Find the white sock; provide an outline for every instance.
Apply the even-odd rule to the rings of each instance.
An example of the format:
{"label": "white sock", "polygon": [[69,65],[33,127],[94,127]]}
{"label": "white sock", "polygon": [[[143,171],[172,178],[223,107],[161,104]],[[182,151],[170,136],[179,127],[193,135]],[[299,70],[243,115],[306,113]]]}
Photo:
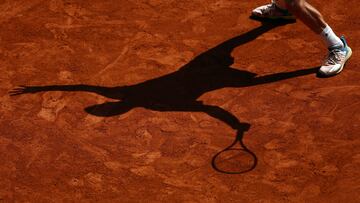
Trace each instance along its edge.
{"label": "white sock", "polygon": [[340,46],[343,47],[344,45],[342,41],[340,39],[333,31],[329,25],[327,25],[324,29],[321,34],[320,34],[323,39],[329,48],[332,47],[336,46]]}

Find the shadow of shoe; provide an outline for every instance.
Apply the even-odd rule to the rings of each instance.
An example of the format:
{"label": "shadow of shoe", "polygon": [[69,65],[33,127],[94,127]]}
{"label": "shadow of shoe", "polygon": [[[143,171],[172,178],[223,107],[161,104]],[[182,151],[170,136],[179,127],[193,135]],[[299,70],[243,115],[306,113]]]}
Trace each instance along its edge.
{"label": "shadow of shoe", "polygon": [[283,25],[296,23],[296,19],[275,19],[263,18],[256,16],[252,15],[248,17],[252,20],[254,20],[260,22],[263,24],[274,24],[279,26]]}

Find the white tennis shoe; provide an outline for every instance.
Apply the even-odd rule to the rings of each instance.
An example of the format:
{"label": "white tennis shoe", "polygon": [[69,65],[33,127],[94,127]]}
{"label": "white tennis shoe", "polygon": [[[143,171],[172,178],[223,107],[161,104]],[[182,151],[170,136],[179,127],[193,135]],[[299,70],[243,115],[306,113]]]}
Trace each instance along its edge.
{"label": "white tennis shoe", "polygon": [[340,73],[343,69],[347,61],[351,56],[352,55],[352,51],[350,47],[348,46],[344,36],[341,36],[341,41],[343,42],[344,46],[340,47],[335,47],[329,48],[329,52],[324,62],[319,71],[320,76],[324,76],[328,77],[333,76]]}
{"label": "white tennis shoe", "polygon": [[260,18],[264,19],[277,20],[295,20],[295,16],[293,15],[287,10],[280,8],[274,3],[270,3],[270,4],[265,5],[255,8],[252,12],[252,17]]}

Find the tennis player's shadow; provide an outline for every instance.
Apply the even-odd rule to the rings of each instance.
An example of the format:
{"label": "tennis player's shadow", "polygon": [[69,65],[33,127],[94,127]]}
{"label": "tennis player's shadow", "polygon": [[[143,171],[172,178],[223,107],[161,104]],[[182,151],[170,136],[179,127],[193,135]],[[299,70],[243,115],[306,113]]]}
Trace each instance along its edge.
{"label": "tennis player's shadow", "polygon": [[[254,153],[249,150],[242,141],[244,133],[249,130],[251,124],[240,122],[236,116],[218,106],[205,104],[197,99],[205,93],[215,90],[228,87],[247,87],[270,83],[315,73],[318,68],[315,68],[278,73],[262,76],[256,76],[257,74],[250,72],[233,68],[231,66],[235,60],[231,56],[232,49],[254,40],[262,34],[278,26],[284,25],[287,23],[270,23],[264,22],[262,25],[241,35],[228,40],[209,50],[199,55],[175,72],[137,84],[128,86],[110,87],[106,87],[80,84],[78,85],[60,85],[38,86],[21,86],[10,91],[10,95],[14,96],[27,93],[35,93],[49,91],[82,91],[95,93],[118,101],[99,104],[84,108],[86,112],[95,116],[106,117],[114,116],[123,114],[137,107],[141,107],[158,111],[170,111],[203,112],[227,124],[237,131],[236,142],[240,143],[241,147],[253,157],[253,163],[245,169],[240,171],[242,173],[250,171],[256,167],[257,159]],[[215,165],[217,154],[213,160],[213,168],[221,172],[227,173],[226,170],[220,169]]]}

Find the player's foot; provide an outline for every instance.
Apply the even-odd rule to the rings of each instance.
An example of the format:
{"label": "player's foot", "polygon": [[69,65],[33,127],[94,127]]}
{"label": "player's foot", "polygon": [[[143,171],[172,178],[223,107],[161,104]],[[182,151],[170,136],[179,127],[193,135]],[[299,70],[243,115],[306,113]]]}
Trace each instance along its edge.
{"label": "player's foot", "polygon": [[340,73],[343,69],[347,61],[351,56],[352,55],[352,51],[350,47],[348,45],[343,35],[340,39],[343,43],[343,47],[335,47],[329,48],[329,52],[324,62],[319,71],[320,76],[324,76],[326,77],[333,76]]}
{"label": "player's foot", "polygon": [[272,3],[265,5],[255,8],[252,12],[252,17],[261,18],[261,19],[280,20],[295,20],[295,16],[293,15],[287,10],[279,8],[275,3]]}

